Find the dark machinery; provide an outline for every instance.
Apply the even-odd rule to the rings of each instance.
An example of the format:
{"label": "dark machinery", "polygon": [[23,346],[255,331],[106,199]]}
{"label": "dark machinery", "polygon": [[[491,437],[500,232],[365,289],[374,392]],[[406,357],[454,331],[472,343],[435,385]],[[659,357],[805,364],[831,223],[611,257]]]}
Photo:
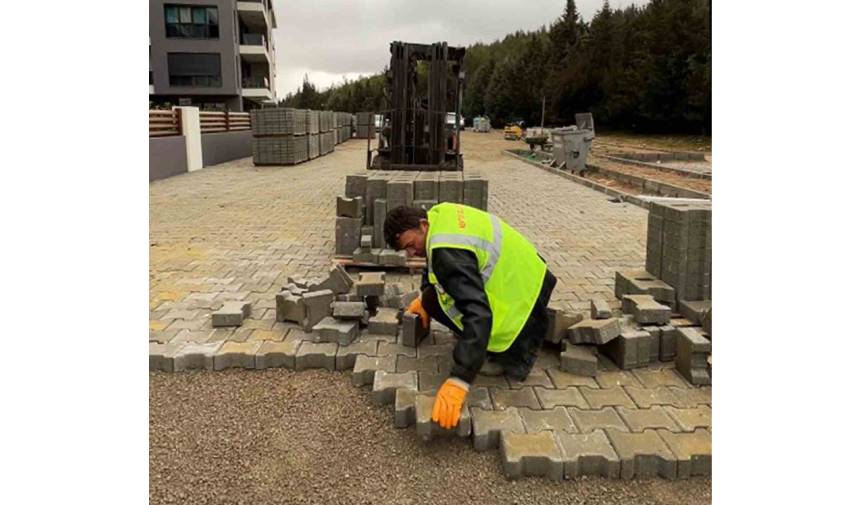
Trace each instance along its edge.
{"label": "dark machinery", "polygon": [[[459,138],[461,127],[461,105],[465,74],[463,68],[465,47],[448,47],[446,42],[430,44],[417,44],[395,41],[390,44],[391,60],[386,74],[385,107],[375,157],[368,141],[367,168],[387,170],[454,171],[463,169]],[[419,66],[426,68],[426,87],[423,82]]]}

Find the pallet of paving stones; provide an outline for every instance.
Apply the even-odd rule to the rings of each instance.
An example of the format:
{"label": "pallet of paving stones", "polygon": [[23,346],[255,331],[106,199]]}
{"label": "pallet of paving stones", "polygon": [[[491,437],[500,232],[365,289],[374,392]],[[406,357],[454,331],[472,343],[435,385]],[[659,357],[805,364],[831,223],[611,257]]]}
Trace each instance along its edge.
{"label": "pallet of paving stones", "polygon": [[299,136],[293,135],[282,136],[252,137],[252,154],[255,165],[293,165],[307,161],[309,157],[308,148],[308,135]]}
{"label": "pallet of paving stones", "polygon": [[487,211],[489,187],[487,179],[478,174],[457,172],[377,171],[366,174],[346,175],[344,195],[336,197],[335,246],[335,255],[342,258],[351,257],[359,264],[371,264],[393,267],[405,267],[407,261],[404,253],[391,251],[385,243],[383,233],[384,220],[389,211],[399,206],[415,206],[428,210],[434,205],[444,202],[461,203]]}
{"label": "pallet of paving stones", "polygon": [[320,133],[320,111],[310,110],[306,110],[307,120],[307,132],[310,134],[316,134]]}
{"label": "pallet of paving stones", "polygon": [[287,108],[266,108],[262,109],[252,109],[250,113],[252,136],[257,137],[263,136],[286,135],[305,135],[308,131],[308,115],[306,110]]}
{"label": "pallet of paving stones", "polygon": [[375,125],[375,114],[372,112],[360,112],[355,115],[356,119],[356,138],[366,139],[374,137],[376,132]]}
{"label": "pallet of paving stones", "polygon": [[319,135],[319,149],[320,155],[324,155],[329,153],[333,151],[335,146],[334,137],[334,131],[328,131],[326,132],[321,132]]}
{"label": "pallet of paving stones", "polygon": [[320,133],[307,135],[308,149],[308,159],[314,159],[320,156]]}

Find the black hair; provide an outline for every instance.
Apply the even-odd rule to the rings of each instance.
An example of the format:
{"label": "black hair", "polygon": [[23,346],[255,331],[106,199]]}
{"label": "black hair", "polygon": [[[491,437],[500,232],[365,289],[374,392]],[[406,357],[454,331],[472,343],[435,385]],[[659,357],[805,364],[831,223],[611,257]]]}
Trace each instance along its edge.
{"label": "black hair", "polygon": [[395,250],[399,250],[398,236],[404,232],[411,229],[419,229],[421,219],[427,219],[427,214],[424,209],[405,206],[399,206],[388,212],[384,224],[384,238],[388,245]]}

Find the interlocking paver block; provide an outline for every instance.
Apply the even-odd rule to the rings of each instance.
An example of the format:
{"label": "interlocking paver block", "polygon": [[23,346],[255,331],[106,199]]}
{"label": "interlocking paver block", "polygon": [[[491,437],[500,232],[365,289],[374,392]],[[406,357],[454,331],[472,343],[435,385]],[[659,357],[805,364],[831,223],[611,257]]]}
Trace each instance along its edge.
{"label": "interlocking paver block", "polygon": [[696,301],[680,300],[678,309],[681,315],[688,320],[695,324],[703,325],[703,321],[706,314],[711,308],[711,300]]}
{"label": "interlocking paver block", "polygon": [[660,304],[651,295],[625,295],[622,301],[623,310],[629,306],[630,310],[625,312],[632,314],[636,322],[640,324],[648,324],[663,325],[669,322],[671,315],[670,307]]}
{"label": "interlocking paver block", "polygon": [[689,387],[687,384],[682,387],[677,387],[669,386],[669,388],[675,396],[683,408],[692,408],[698,405],[711,405],[711,389],[709,386],[703,387]]}
{"label": "interlocking paver block", "polygon": [[[445,373],[437,373],[425,371],[418,371],[418,381],[419,391],[424,392],[434,392],[438,390],[445,381],[449,378],[449,374]],[[405,358],[402,356],[398,356],[398,361],[399,361]]]}
{"label": "interlocking paver block", "polygon": [[516,408],[499,411],[470,407],[472,419],[473,445],[475,449],[479,451],[483,451],[494,448],[499,447],[500,433],[504,432],[521,433],[525,433],[525,428]]}
{"label": "interlocking paver block", "polygon": [[[492,411],[493,407],[488,388],[484,387],[479,387],[472,385],[467,395],[466,404],[470,407],[474,407]],[[421,384],[421,378],[419,375],[419,387]]]}
{"label": "interlocking paver block", "polygon": [[336,362],[335,366],[336,370],[348,370],[354,368],[356,360],[359,355],[363,355],[367,357],[373,357],[377,355],[377,347],[379,342],[375,340],[357,340],[348,345],[339,345],[336,355]]}
{"label": "interlocking paver block", "polygon": [[360,246],[360,237],[363,218],[337,217],[335,221],[336,228],[335,233],[335,254],[347,256]]}
{"label": "interlocking paver block", "polygon": [[336,212],[338,217],[359,218],[363,219],[363,198],[361,197],[350,198],[348,197],[338,196],[336,203]]}
{"label": "interlocking paver block", "polygon": [[348,345],[352,343],[359,334],[358,322],[354,321],[347,321],[339,320],[329,316],[322,320],[313,327],[313,330],[318,337],[316,340],[322,342],[333,342],[342,345]]}
{"label": "interlocking paver block", "polygon": [[609,318],[600,320],[590,319],[584,320],[569,328],[567,332],[567,337],[570,342],[574,344],[596,344],[601,345],[609,342],[619,336],[621,332],[621,326],[618,318]]}
{"label": "interlocking paver block", "polygon": [[345,179],[345,195],[350,198],[359,197],[363,197],[365,196],[368,184],[368,176],[364,174],[358,174],[356,175],[347,175]]}
{"label": "interlocking paver block", "polygon": [[526,408],[517,409],[523,422],[527,433],[534,433],[546,430],[558,432],[565,432],[576,433],[578,432],[570,416],[564,407],[559,406],[551,409],[535,410]]}
{"label": "interlocking paver block", "polygon": [[317,368],[321,369],[334,370],[336,354],[338,345],[336,343],[322,342],[313,342],[303,341],[296,353],[295,364],[298,371]]}
{"label": "interlocking paver block", "polygon": [[419,437],[426,441],[428,441],[436,437],[457,435],[459,437],[467,437],[471,435],[471,416],[468,408],[462,408],[459,420],[457,426],[451,429],[444,429],[432,420],[432,412],[435,402],[435,396],[423,394],[417,394],[414,399],[415,405],[415,417],[416,431]]}
{"label": "interlocking paver block", "polygon": [[263,341],[256,353],[255,360],[255,369],[262,369],[278,367],[284,367],[290,369],[295,369],[295,363],[296,353],[303,340],[289,338],[281,342],[267,341]]}
{"label": "interlocking paver block", "polygon": [[497,410],[502,410],[511,407],[519,407],[535,409],[541,409],[540,404],[532,387],[524,387],[520,389],[503,389],[492,386],[489,390],[494,405]]}
{"label": "interlocking paver block", "polygon": [[581,433],[589,433],[595,430],[615,429],[622,431],[629,431],[627,426],[612,407],[608,407],[598,410],[582,409],[575,407],[569,407],[568,411],[576,426]]}
{"label": "interlocking paver block", "polygon": [[417,372],[423,372],[431,374],[439,374],[438,362],[435,358],[421,359],[409,356],[399,355],[397,355],[397,372],[403,372],[413,370]]}
{"label": "interlocking paver block", "polygon": [[306,315],[305,307],[302,295],[298,295],[288,291],[282,291],[276,295],[276,320],[281,322],[290,321],[301,324],[304,320]]}
{"label": "interlocking paver block", "polygon": [[618,407],[617,410],[621,418],[630,429],[629,431],[638,433],[650,429],[664,428],[673,432],[681,431],[679,427],[669,416],[664,408],[660,406],[655,406],[647,409],[630,409],[623,407]]}
{"label": "interlocking paver block", "polygon": [[656,431],[646,431],[642,433],[627,433],[615,430],[606,430],[606,433],[621,461],[621,468],[620,477],[624,479],[631,479],[635,477],[655,477],[660,476],[673,481],[677,475],[677,458],[659,436]]}
{"label": "interlocking paver block", "polygon": [[591,306],[591,318],[596,320],[599,319],[606,319],[611,318],[612,314],[611,310],[607,301],[601,298],[593,298],[590,300]]}
{"label": "interlocking paver block", "polygon": [[[377,311],[369,320],[368,329],[369,333],[383,335],[397,335],[399,327],[399,323],[398,319],[399,311],[396,309],[381,307]],[[414,346],[411,351],[414,352]]]}
{"label": "interlocking paver block", "polygon": [[331,314],[331,304],[334,300],[334,293],[329,289],[318,291],[305,293],[302,297],[302,302],[305,307],[305,317],[301,324],[306,332],[310,332],[315,325]]}
{"label": "interlocking paver block", "polygon": [[620,474],[620,460],[604,431],[598,429],[590,433],[582,434],[556,433],[556,439],[561,449],[564,466],[564,478],[573,479],[585,476],[601,476],[609,478],[618,478]]}
{"label": "interlocking paver block", "polygon": [[392,249],[382,249],[379,254],[379,264],[385,266],[407,266],[407,258],[406,251],[396,251]]}
{"label": "interlocking paver block", "polygon": [[524,380],[520,381],[508,376],[508,381],[511,389],[517,389],[530,386],[538,386],[548,388],[554,387],[552,382],[545,370],[533,367]]}
{"label": "interlocking paver block", "polygon": [[597,363],[598,361],[595,348],[583,345],[575,345],[565,342],[564,350],[560,355],[560,367],[562,371],[578,375],[589,376],[594,377],[597,373]]}
{"label": "interlocking paver block", "polygon": [[212,314],[212,326],[215,327],[241,326],[243,321],[246,317],[250,317],[251,313],[251,303],[246,301],[232,301],[224,303],[220,309]]}
{"label": "interlocking paver block", "polygon": [[631,372],[642,385],[646,388],[655,388],[663,386],[672,386],[684,388],[689,387],[685,380],[675,370],[669,369],[639,369]]}
{"label": "interlocking paver block", "polygon": [[222,343],[218,342],[214,343],[199,343],[187,342],[174,353],[173,366],[175,372],[198,369],[213,370],[213,357]]}
{"label": "interlocking paver block", "polygon": [[381,249],[389,245],[385,243],[384,232],[384,223],[387,213],[387,202],[384,198],[374,200],[373,205],[373,218],[372,223],[374,227],[373,242],[376,248],[379,248],[381,254]]}
{"label": "interlocking paver block", "polygon": [[349,320],[360,320],[365,316],[366,306],[363,301],[336,301],[332,303],[332,314],[334,318]]}
{"label": "interlocking paver block", "polygon": [[374,402],[380,405],[393,404],[396,390],[399,388],[409,389],[417,391],[417,383],[418,385],[417,373],[413,371],[401,373],[393,373],[377,370],[374,376],[373,385],[371,393],[371,397]]}
{"label": "interlocking paver block", "polygon": [[359,386],[372,384],[374,379],[375,373],[378,370],[389,372],[395,372],[396,368],[396,360],[397,356],[367,356],[359,354],[355,359],[352,375],[353,384]]}
{"label": "interlocking paver block", "polygon": [[213,370],[221,370],[233,367],[251,369],[255,369],[255,356],[260,347],[263,342],[236,342],[226,341],[213,356]]}
{"label": "interlocking paver block", "polygon": [[557,344],[566,337],[568,328],[582,321],[584,319],[583,314],[566,311],[560,308],[550,306],[548,309],[548,319],[549,317],[547,332],[545,340]]}
{"label": "interlocking paver block", "polygon": [[700,428],[711,429],[711,408],[705,405],[700,405],[693,408],[677,408],[669,406],[665,407],[666,412],[680,427],[682,432],[692,432]]}
{"label": "interlocking paver block", "polygon": [[711,476],[711,462],[712,458],[711,441],[711,433],[703,429],[699,429],[692,433],[672,433],[665,430],[658,430],[659,435],[677,459],[677,478],[687,478],[693,476]]}
{"label": "interlocking paver block", "polygon": [[359,274],[359,280],[355,283],[356,293],[360,296],[383,296],[385,287],[385,272],[363,272]]}
{"label": "interlocking paver block", "polygon": [[553,433],[549,431],[544,431],[537,433],[530,433],[524,434],[509,432],[503,432],[501,442],[504,472],[508,478],[518,478],[524,476],[544,476],[556,480],[562,480],[564,467],[561,451],[555,440]]}
{"label": "interlocking paver block", "polygon": [[600,371],[596,377],[596,380],[600,388],[611,388],[625,386],[629,386],[642,387],[642,383],[637,378],[634,374],[628,371],[622,371]]}
{"label": "interlocking paver block", "polygon": [[709,340],[712,340],[712,310],[710,307],[704,314],[702,318],[702,322],[701,322],[703,330],[707,335]]}
{"label": "interlocking paver block", "polygon": [[182,344],[175,344],[150,342],[149,347],[149,371],[156,371],[173,372],[173,355],[181,348]]}
{"label": "interlocking paver block", "polygon": [[429,328],[425,328],[420,317],[416,314],[408,313],[404,313],[401,318],[402,324],[402,337],[401,342],[407,346],[416,347],[426,338],[429,333]]}
{"label": "interlocking paver block", "polygon": [[335,295],[348,294],[354,283],[354,282],[342,265],[335,265],[330,268],[328,277],[320,282],[309,285],[308,290],[312,292],[314,291],[331,290]]}
{"label": "interlocking paver block", "polygon": [[398,343],[384,341],[379,343],[378,351],[378,355],[382,356],[399,355],[415,358],[417,354],[416,348],[402,345]]}
{"label": "interlocking paver block", "polygon": [[677,329],[675,326],[671,325],[660,326],[659,360],[665,362],[674,361],[676,355]]}
{"label": "interlocking paver block", "polygon": [[597,389],[581,388],[580,391],[592,409],[600,409],[609,406],[622,406],[630,408],[636,408],[634,403],[621,387],[604,389]]}
{"label": "interlocking paver block", "polygon": [[537,386],[534,390],[543,409],[552,409],[559,406],[567,407],[570,406],[575,406],[588,409],[588,405],[578,388],[573,387],[562,389],[548,389]]}
{"label": "interlocking paver block", "polygon": [[710,368],[707,359],[711,351],[711,343],[694,327],[678,329],[677,338],[677,353],[675,359],[676,370],[693,385],[706,385],[711,383]]}
{"label": "interlocking paver block", "polygon": [[[599,387],[598,383],[594,378],[576,375],[561,371],[560,369],[548,369],[547,372],[556,388],[561,389],[572,387],[582,387],[597,388]],[[602,376],[599,372],[597,377]]]}
{"label": "interlocking paver block", "polygon": [[600,352],[611,359],[620,368],[626,370],[634,368],[647,366],[650,361],[652,345],[652,335],[648,331],[631,329],[624,329],[619,336],[608,343],[600,347]]}
{"label": "interlocking paver block", "polygon": [[416,420],[415,413],[415,398],[418,392],[413,390],[400,388],[395,391],[395,403],[394,426],[397,428],[406,428],[415,424]]}
{"label": "interlocking paver block", "polygon": [[646,388],[635,386],[624,386],[625,391],[633,400],[636,405],[640,408],[649,408],[655,405],[674,406],[683,406],[680,402],[668,387],[660,386],[653,388]]}

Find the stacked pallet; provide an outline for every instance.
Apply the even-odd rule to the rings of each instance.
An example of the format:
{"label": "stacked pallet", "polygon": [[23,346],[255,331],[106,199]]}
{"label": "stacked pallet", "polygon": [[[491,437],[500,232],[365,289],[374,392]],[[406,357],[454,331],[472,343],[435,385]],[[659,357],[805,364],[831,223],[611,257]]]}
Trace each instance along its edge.
{"label": "stacked pallet", "polygon": [[307,116],[308,133],[307,137],[308,147],[308,159],[316,159],[320,154],[320,141],[319,137],[320,133],[320,111],[306,110]]}
{"label": "stacked pallet", "polygon": [[405,255],[391,250],[384,241],[383,228],[385,217],[390,210],[402,205],[417,207],[428,210],[436,204],[444,202],[461,203],[487,211],[489,187],[487,179],[478,174],[458,172],[375,171],[367,175],[347,175],[344,196],[337,197],[336,204],[337,214],[336,223],[335,256],[352,258],[355,262],[393,267],[406,265]]}
{"label": "stacked pallet", "polygon": [[250,114],[252,133],[252,152],[255,165],[294,165],[332,152],[339,134],[345,130],[337,125],[338,121],[348,124],[350,114],[341,112],[321,111],[287,108],[265,108],[252,110]]}
{"label": "stacked pallet", "polygon": [[371,112],[360,112],[356,114],[356,137],[364,139],[369,138],[373,138],[375,135],[375,114]]}

